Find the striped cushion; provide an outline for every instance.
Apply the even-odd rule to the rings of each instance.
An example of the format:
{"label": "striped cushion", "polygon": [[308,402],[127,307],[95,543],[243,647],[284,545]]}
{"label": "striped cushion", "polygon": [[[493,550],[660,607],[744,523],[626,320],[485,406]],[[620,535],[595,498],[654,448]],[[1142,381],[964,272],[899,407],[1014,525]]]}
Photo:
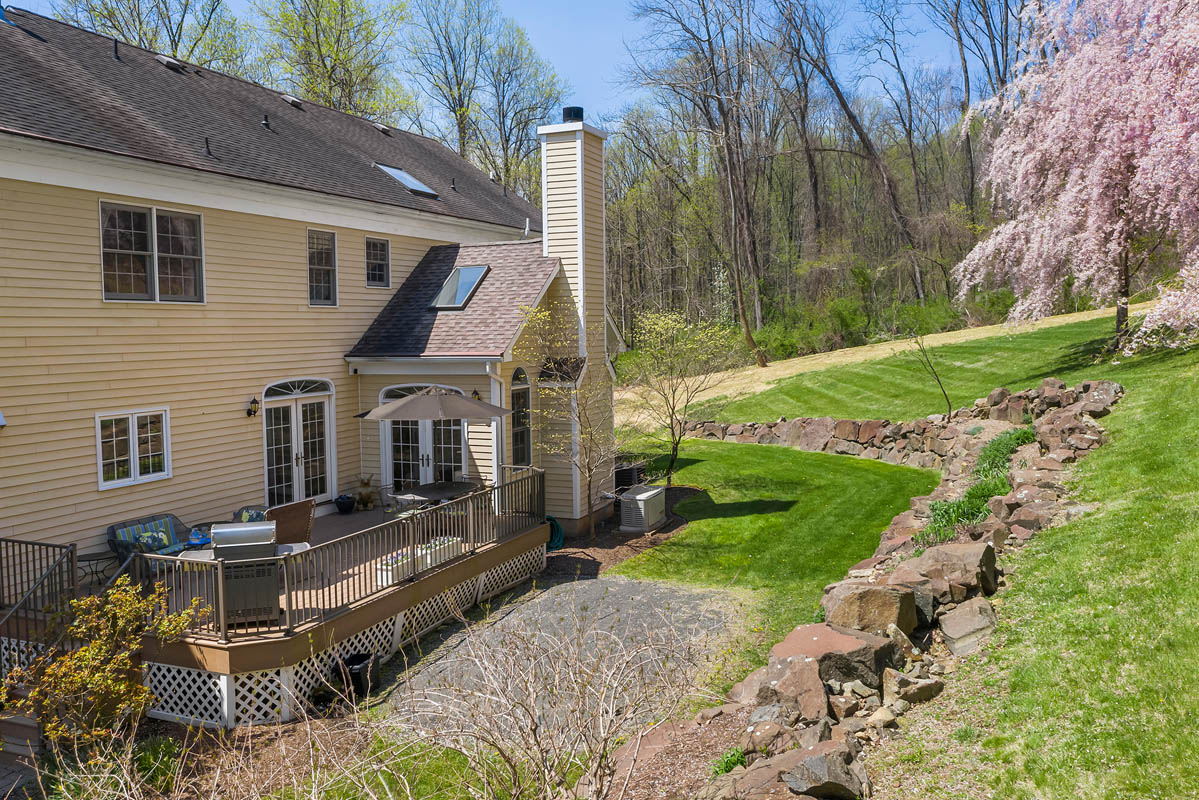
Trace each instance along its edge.
{"label": "striped cushion", "polygon": [[173,546],[177,546],[177,550],[183,549],[176,539],[173,523],[168,517],[141,523],[135,523],[118,529],[114,532],[117,538],[133,545],[138,551],[143,552],[163,553]]}

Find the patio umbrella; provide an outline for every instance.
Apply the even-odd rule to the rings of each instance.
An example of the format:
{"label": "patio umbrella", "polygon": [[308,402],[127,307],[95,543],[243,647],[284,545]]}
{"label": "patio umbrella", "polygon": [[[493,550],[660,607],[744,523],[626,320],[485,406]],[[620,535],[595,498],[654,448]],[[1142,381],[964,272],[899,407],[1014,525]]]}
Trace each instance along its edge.
{"label": "patio umbrella", "polygon": [[435,420],[458,419],[485,419],[512,414],[511,410],[442,389],[436,389],[409,395],[386,403],[358,416],[368,420]]}

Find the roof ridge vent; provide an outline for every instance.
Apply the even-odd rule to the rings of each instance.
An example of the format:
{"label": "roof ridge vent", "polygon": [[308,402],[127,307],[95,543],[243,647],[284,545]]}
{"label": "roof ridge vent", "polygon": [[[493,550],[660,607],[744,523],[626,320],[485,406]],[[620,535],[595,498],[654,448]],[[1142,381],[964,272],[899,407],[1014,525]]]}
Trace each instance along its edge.
{"label": "roof ridge vent", "polygon": [[372,122],[372,127],[381,133],[390,136],[391,129],[386,125],[382,123],[378,122]]}
{"label": "roof ridge vent", "polygon": [[298,109],[303,109],[303,102],[298,98],[290,94],[282,94],[280,96],[283,101]]}
{"label": "roof ridge vent", "polygon": [[176,59],[164,54],[155,54],[155,60],[172,71],[179,73],[183,73],[185,69],[184,65]]}

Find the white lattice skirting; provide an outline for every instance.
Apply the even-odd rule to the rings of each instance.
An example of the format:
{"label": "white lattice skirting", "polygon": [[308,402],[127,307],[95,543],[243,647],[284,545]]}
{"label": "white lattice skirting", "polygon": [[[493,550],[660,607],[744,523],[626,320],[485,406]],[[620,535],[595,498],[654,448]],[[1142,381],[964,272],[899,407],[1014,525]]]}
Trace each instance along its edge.
{"label": "white lattice skirting", "polygon": [[194,725],[229,728],[239,725],[271,723],[292,720],[315,688],[328,681],[336,661],[349,654],[371,652],[387,660],[401,648],[435,629],[481,601],[518,584],[544,569],[547,550],[544,544],[496,566],[429,599],[290,666],[230,675],[154,662],[145,664],[145,683],[158,700],[149,716]]}

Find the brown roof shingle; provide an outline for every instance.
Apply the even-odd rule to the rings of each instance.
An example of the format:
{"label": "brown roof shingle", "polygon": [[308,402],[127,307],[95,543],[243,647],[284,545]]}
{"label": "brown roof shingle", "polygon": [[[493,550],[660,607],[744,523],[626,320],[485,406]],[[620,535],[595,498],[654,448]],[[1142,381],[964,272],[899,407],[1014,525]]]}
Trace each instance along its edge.
{"label": "brown roof shingle", "polygon": [[[535,206],[498,185],[464,159],[436,141],[404,131],[379,132],[368,121],[307,102],[297,109],[282,100],[279,91],[190,65],[178,73],[155,60],[155,54],[127,44],[118,45],[119,58],[114,58],[114,40],[16,8],[5,12],[15,26],[0,24],[0,131],[224,175],[517,228],[540,229],[541,214]],[[375,166],[375,162],[405,169],[438,193],[440,200],[416,195]],[[205,137],[211,145],[212,157],[206,154]],[[269,116],[270,128],[262,126],[264,115]]]}
{"label": "brown roof shingle", "polygon": [[[524,318],[524,310],[534,305],[559,267],[557,257],[543,257],[541,240],[524,241],[470,245],[440,245],[429,250],[346,357],[500,356],[517,335]],[[454,267],[486,265],[491,267],[465,308],[458,310],[433,310],[430,305]]]}

